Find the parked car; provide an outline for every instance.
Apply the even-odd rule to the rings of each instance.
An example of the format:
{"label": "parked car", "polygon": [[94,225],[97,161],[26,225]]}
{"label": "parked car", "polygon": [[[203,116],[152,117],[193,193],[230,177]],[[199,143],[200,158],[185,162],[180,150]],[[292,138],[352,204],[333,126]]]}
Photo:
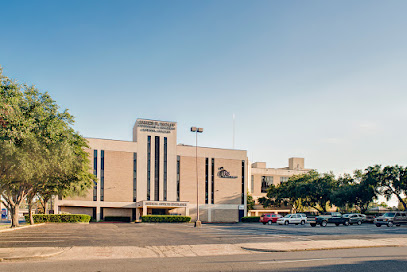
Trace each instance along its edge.
{"label": "parked car", "polygon": [[394,225],[399,226],[402,224],[407,224],[407,212],[401,211],[396,211],[392,212],[388,212],[374,219],[374,223],[377,227],[381,227],[383,225],[387,225],[387,227],[391,227]]}
{"label": "parked car", "polygon": [[265,224],[269,224],[276,223],[277,220],[282,217],[280,214],[263,214],[260,218],[260,222],[264,224],[265,226]]}
{"label": "parked car", "polygon": [[361,214],[355,213],[351,213],[349,214],[345,214],[342,216],[349,219],[350,226],[351,225],[355,224],[360,225],[364,222],[366,221],[366,216]]}
{"label": "parked car", "polygon": [[323,227],[326,227],[328,223],[332,223],[338,226],[342,224],[346,226],[350,225],[349,218],[345,217],[343,217],[341,213],[337,212],[327,212],[322,215],[318,216],[313,219],[308,218],[308,220],[311,226],[314,227],[317,225],[319,225]]}
{"label": "parked car", "polygon": [[283,217],[278,219],[277,222],[278,224],[283,225],[294,224],[298,225],[299,224],[303,225],[307,222],[307,218],[305,214],[287,214],[287,215]]}

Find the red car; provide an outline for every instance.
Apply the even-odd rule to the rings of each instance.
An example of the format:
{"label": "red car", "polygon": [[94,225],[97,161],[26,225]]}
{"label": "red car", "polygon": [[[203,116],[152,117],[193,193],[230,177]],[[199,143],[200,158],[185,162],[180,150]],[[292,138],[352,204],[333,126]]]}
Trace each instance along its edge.
{"label": "red car", "polygon": [[280,214],[263,214],[260,218],[260,222],[264,224],[265,226],[265,224],[269,224],[276,223],[277,220],[282,217]]}

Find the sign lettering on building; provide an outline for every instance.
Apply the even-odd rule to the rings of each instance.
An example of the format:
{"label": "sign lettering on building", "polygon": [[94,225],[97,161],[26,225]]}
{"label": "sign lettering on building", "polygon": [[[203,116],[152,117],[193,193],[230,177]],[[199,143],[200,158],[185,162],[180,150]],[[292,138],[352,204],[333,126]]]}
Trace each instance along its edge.
{"label": "sign lettering on building", "polygon": [[217,175],[219,176],[217,177],[224,178],[235,179],[238,177],[236,176],[231,176],[230,173],[231,172],[229,172],[225,169],[223,168],[225,167],[219,167],[218,170],[219,170]]}
{"label": "sign lettering on building", "polygon": [[170,133],[176,129],[176,123],[172,122],[155,121],[149,120],[139,120],[137,123],[137,127],[142,128],[139,130],[145,132],[162,133]]}
{"label": "sign lettering on building", "polygon": [[154,201],[156,202],[145,202],[144,205],[149,206],[155,206],[166,207],[164,206],[172,207],[176,206],[177,207],[186,207],[187,205],[187,203],[183,202],[168,202],[164,201],[160,202],[158,201]]}

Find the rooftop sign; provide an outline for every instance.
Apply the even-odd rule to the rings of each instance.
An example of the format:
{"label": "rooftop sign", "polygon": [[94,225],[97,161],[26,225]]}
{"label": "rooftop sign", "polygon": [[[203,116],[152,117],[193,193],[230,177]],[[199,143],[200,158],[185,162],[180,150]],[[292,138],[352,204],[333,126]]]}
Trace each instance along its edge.
{"label": "rooftop sign", "polygon": [[176,123],[174,122],[157,121],[149,120],[138,120],[137,123],[136,123],[141,132],[163,133],[170,133],[176,129]]}

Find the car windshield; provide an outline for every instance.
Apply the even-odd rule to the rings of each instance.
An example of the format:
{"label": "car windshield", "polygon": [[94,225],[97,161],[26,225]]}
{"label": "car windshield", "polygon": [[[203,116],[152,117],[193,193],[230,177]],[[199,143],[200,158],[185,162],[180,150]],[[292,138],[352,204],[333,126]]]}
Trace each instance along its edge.
{"label": "car windshield", "polygon": [[289,214],[285,216],[285,218],[289,218],[293,215]]}
{"label": "car windshield", "polygon": [[386,213],[382,216],[387,217],[394,217],[395,215],[395,213]]}

